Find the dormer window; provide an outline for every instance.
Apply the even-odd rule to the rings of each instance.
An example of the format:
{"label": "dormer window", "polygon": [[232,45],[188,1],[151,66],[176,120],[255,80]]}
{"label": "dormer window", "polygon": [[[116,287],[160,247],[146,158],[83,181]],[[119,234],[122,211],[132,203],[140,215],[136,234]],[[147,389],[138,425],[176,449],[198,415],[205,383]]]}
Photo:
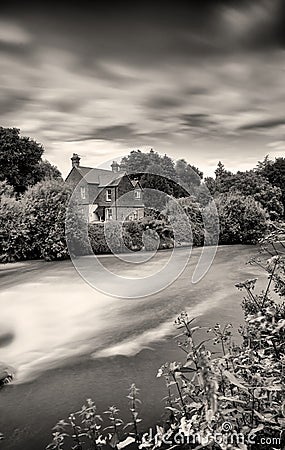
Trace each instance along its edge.
{"label": "dormer window", "polygon": [[81,191],[81,197],[82,199],[86,199],[86,188],[85,186],[81,186],[80,193]]}
{"label": "dormer window", "polygon": [[112,191],[111,189],[107,189],[106,192],[106,201],[108,201],[108,202],[112,200]]}
{"label": "dormer window", "polygon": [[141,197],[141,191],[139,190],[135,190],[135,199],[140,199]]}

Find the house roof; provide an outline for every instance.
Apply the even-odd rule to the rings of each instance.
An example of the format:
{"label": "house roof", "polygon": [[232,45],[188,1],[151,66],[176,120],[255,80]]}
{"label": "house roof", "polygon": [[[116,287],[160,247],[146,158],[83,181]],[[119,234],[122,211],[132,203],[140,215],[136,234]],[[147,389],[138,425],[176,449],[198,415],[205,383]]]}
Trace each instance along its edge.
{"label": "house roof", "polygon": [[78,166],[76,169],[88,183],[93,184],[97,184],[100,186],[98,187],[116,186],[121,182],[122,177],[126,175],[126,172],[113,172],[109,170],[87,167]]}

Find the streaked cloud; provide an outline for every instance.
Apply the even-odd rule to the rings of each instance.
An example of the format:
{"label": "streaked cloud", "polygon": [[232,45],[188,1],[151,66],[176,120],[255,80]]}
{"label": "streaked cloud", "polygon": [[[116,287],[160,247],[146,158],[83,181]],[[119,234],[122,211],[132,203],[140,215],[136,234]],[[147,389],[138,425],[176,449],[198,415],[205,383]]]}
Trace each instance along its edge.
{"label": "streaked cloud", "polygon": [[6,4],[0,24],[0,84],[1,92],[0,109],[3,126],[15,126],[44,144],[47,156],[65,172],[69,164],[69,152],[77,146],[79,153],[85,150],[90,161],[125,153],[134,148],[152,147],[163,153],[188,159],[207,173],[221,159],[232,171],[244,165],[250,166],[267,153],[281,150],[269,143],[283,140],[285,128],[284,103],[285,38],[281,19],[285,17],[283,2],[260,0],[233,2],[213,0],[180,8],[166,5],[163,10],[154,5],[150,9],[147,5],[116,7],[97,5],[58,6],[56,13],[49,3],[26,10],[21,4],[12,10]]}
{"label": "streaked cloud", "polygon": [[31,43],[32,37],[27,30],[16,23],[10,21],[0,20],[0,44],[21,45],[25,45]]}

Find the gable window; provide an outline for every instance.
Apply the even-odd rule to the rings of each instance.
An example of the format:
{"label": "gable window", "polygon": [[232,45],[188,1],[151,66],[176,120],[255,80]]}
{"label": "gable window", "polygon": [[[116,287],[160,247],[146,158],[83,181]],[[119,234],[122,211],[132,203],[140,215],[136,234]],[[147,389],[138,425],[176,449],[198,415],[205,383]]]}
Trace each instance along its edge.
{"label": "gable window", "polygon": [[81,197],[82,199],[86,199],[86,188],[85,186],[81,186],[80,193],[81,191]]}
{"label": "gable window", "polygon": [[107,189],[106,192],[106,201],[111,201],[112,199],[112,191],[111,189]]}
{"label": "gable window", "polygon": [[135,190],[135,199],[140,199],[141,197],[141,191],[139,190]]}
{"label": "gable window", "polygon": [[113,217],[112,212],[112,208],[107,208],[106,211],[106,220],[112,220]]}

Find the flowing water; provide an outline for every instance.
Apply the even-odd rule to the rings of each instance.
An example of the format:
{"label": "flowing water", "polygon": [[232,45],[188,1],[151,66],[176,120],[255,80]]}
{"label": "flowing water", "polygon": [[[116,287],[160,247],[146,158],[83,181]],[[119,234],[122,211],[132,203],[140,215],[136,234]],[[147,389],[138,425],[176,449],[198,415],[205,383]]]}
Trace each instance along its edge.
{"label": "flowing water", "polygon": [[[199,249],[194,249],[188,265],[180,277],[165,290],[141,299],[121,299],[110,297],[98,292],[83,281],[69,261],[50,263],[35,263],[10,271],[1,270],[0,310],[0,350],[1,360],[15,369],[15,383],[1,391],[2,400],[0,404],[0,430],[5,433],[4,426],[13,435],[2,448],[23,448],[23,434],[27,447],[30,438],[29,448],[40,449],[41,438],[46,443],[45,428],[41,432],[40,424],[35,432],[31,425],[36,407],[41,421],[45,417],[47,427],[58,419],[58,414],[63,414],[80,401],[90,389],[99,388],[99,396],[103,400],[110,397],[110,386],[114,390],[115,379],[119,379],[117,384],[123,383],[122,378],[136,378],[137,383],[148,384],[150,369],[152,380],[159,365],[167,355],[168,338],[174,334],[173,320],[180,311],[187,309],[192,317],[200,316],[200,321],[209,323],[213,320],[222,321],[229,320],[236,322],[240,317],[239,305],[241,296],[234,287],[234,283],[258,274],[257,268],[245,266],[245,262],[257,251],[254,247],[219,247],[214,263],[205,277],[196,285],[191,284],[191,278],[200,253]],[[124,273],[125,265],[111,256],[101,259],[109,270],[118,270]],[[142,275],[150,269],[151,262],[144,265],[137,265],[133,271]],[[162,264],[169,253],[161,251],[157,258]],[[152,348],[159,349],[159,356],[155,356]],[[29,404],[23,404],[23,398],[29,398]],[[5,407],[6,421],[3,415]],[[58,402],[59,391],[61,398]]]}

